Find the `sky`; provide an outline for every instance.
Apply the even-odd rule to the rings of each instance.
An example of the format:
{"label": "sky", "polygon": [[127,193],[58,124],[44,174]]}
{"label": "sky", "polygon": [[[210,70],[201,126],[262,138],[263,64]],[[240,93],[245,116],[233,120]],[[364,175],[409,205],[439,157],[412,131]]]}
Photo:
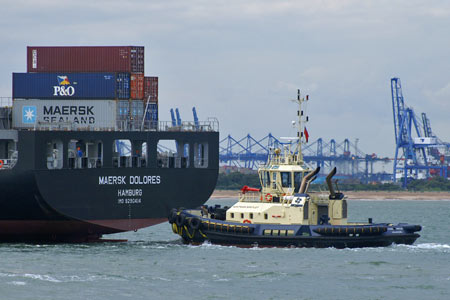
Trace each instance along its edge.
{"label": "sky", "polygon": [[26,46],[73,46],[132,45],[145,46],[145,75],[159,77],[159,120],[170,120],[169,108],[179,108],[182,120],[192,120],[192,106],[196,107],[200,120],[215,117],[219,120],[221,139],[229,135],[239,139],[249,134],[259,140],[270,132],[277,137],[296,134],[290,123],[296,118],[297,107],[289,100],[295,98],[298,89],[310,96],[306,109],[310,119],[307,126],[311,141],[321,138],[326,142],[334,139],[339,143],[348,138],[353,144],[358,138],[358,148],[367,154],[375,153],[380,157],[394,157],[395,148],[390,79],[397,76],[401,79],[405,104],[413,108],[418,115],[426,111],[434,133],[442,140],[450,142],[450,1],[384,0],[371,1],[335,0],[300,1],[174,0],[142,0],[50,1],[0,0],[1,13],[0,24],[0,97],[11,97],[11,72],[26,72]]}

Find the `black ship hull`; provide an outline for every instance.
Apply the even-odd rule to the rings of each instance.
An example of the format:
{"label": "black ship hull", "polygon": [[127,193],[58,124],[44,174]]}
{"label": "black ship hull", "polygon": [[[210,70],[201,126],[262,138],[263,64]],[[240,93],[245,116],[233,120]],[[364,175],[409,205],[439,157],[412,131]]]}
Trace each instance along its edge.
{"label": "black ship hull", "polygon": [[[172,207],[188,206],[197,206],[203,204],[213,192],[218,177],[218,132],[96,132],[92,131],[66,132],[19,131],[17,145],[19,155],[16,165],[9,170],[0,170],[0,241],[86,241],[97,240],[104,234],[108,234],[135,230],[167,221],[166,216]],[[72,168],[66,146],[74,139],[84,141],[99,140],[103,143],[102,165],[93,167]],[[138,167],[130,163],[126,168],[113,164],[111,148],[117,139],[125,139],[147,143],[146,162]],[[187,164],[162,167],[157,161],[157,141],[166,139],[189,145],[191,149],[186,155]],[[48,169],[45,150],[48,144],[56,140],[64,146],[64,154],[61,158],[61,167],[57,169]],[[203,143],[208,145],[205,166],[195,167],[194,143]]]}
{"label": "black ship hull", "polygon": [[337,225],[290,225],[268,224],[245,224],[201,217],[201,210],[185,210],[177,212],[173,210],[168,216],[174,232],[182,237],[184,243],[199,244],[207,241],[213,244],[238,246],[243,247],[307,247],[324,248],[329,247],[340,248],[383,247],[395,244],[412,244],[421,236],[415,232],[422,230],[419,225],[399,224]]}

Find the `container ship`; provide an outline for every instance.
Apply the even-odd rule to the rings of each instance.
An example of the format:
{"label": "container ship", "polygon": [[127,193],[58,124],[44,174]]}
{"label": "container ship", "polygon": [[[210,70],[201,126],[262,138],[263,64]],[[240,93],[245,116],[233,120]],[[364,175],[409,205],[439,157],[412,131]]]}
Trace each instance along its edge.
{"label": "container ship", "polygon": [[203,204],[213,192],[218,176],[219,126],[217,120],[211,118],[204,122],[179,122],[160,121],[158,115],[158,77],[144,77],[144,46],[111,46],[107,47],[27,47],[27,73],[13,73],[12,105],[0,107],[0,241],[27,241],[76,242],[102,241],[102,235],[135,230],[165,222],[171,207],[193,207]]}

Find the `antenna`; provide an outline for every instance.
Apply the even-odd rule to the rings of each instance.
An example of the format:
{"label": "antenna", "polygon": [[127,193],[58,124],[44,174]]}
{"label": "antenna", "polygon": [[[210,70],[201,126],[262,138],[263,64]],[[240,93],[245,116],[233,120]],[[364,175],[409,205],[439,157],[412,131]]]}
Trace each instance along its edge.
{"label": "antenna", "polygon": [[[301,108],[302,103],[306,101],[310,98],[307,94],[306,99],[305,101],[305,99],[301,97],[300,89],[298,89],[297,92],[297,99],[291,101],[293,101],[297,103],[299,107],[297,113],[298,117],[297,126],[297,135],[298,139],[297,148],[297,160],[301,163],[303,163],[302,147],[303,139],[303,126],[302,121],[304,113],[303,112]],[[305,122],[306,122],[310,119],[307,117],[305,117]]]}

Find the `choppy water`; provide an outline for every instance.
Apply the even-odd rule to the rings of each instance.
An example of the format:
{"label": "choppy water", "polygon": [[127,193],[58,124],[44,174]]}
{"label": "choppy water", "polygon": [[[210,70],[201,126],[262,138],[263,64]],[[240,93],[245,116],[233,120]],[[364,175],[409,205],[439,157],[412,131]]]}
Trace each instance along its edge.
{"label": "choppy water", "polygon": [[[0,299],[191,299],[396,299],[450,299],[450,201],[349,201],[349,216],[352,221],[365,220],[371,216],[375,222],[408,222],[423,225],[422,235],[413,246],[396,245],[384,248],[345,249],[261,248],[240,248],[211,245],[193,246],[183,245],[178,237],[172,233],[168,222],[140,231],[109,236],[112,238],[128,238],[129,242],[121,243],[42,245],[16,244],[0,244]],[[225,204],[232,203],[232,198],[213,202]]]}

